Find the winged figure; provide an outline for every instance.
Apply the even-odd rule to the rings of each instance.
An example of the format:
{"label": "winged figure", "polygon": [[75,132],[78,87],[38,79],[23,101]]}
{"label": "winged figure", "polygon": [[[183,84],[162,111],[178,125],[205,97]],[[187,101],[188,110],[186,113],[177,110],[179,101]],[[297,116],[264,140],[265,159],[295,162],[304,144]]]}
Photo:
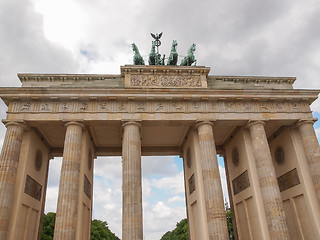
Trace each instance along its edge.
{"label": "winged figure", "polygon": [[156,41],[160,39],[163,33],[162,31],[160,34],[155,34],[151,33],[151,35]]}

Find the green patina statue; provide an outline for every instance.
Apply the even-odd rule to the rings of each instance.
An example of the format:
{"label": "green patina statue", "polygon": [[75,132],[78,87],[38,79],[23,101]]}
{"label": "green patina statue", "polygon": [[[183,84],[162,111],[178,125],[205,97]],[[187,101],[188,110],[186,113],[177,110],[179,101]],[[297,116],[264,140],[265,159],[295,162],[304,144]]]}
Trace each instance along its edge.
{"label": "green patina statue", "polygon": [[160,54],[155,51],[156,43],[155,41],[152,41],[152,45],[150,54],[149,55],[149,65],[164,65],[164,64],[165,54],[161,60],[161,54]]}
{"label": "green patina statue", "polygon": [[135,65],[145,65],[145,63],[135,43],[132,43],[132,48],[134,52],[133,63]]}
{"label": "green patina statue", "polygon": [[[149,55],[149,65],[165,65],[165,56],[164,54],[162,58],[158,50],[158,48],[161,44],[161,43],[160,39],[162,35],[162,31],[160,34],[152,34],[151,32],[151,36],[155,39],[152,43],[151,51]],[[191,66],[194,62],[196,67],[196,60],[194,54],[195,49],[196,51],[196,45],[192,44],[188,51],[188,55],[182,60],[180,65],[183,66]],[[178,44],[176,40],[173,40],[173,41],[170,54],[168,59],[167,64],[173,66],[177,65],[178,59],[178,52],[177,54],[176,48]],[[132,48],[134,52],[133,63],[135,65],[145,65],[144,59],[143,58],[139,52],[139,51],[135,43],[132,43]],[[157,46],[157,50],[156,52],[156,48]]]}
{"label": "green patina statue", "polygon": [[196,45],[195,44],[191,44],[193,45],[189,48],[188,53],[188,55],[182,60],[180,65],[183,66],[191,66],[194,62],[196,67],[196,60],[194,54],[193,54],[196,49]]}
{"label": "green patina statue", "polygon": [[178,54],[176,50],[176,47],[178,44],[176,40],[173,40],[172,46],[171,49],[170,55],[167,62],[167,65],[177,65],[178,58]]}
{"label": "green patina statue", "polygon": [[156,42],[152,41],[152,45],[150,54],[149,55],[149,65],[156,65],[156,60],[157,62],[158,55],[155,50],[155,43]]}

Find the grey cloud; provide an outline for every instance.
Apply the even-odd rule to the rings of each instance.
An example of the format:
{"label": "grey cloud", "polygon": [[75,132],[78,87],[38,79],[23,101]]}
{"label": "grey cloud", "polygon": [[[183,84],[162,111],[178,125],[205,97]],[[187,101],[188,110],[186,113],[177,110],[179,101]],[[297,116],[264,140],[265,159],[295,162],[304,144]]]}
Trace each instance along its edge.
{"label": "grey cloud", "polygon": [[8,85],[13,86],[19,83],[16,78],[16,74],[20,72],[39,72],[48,73],[69,72],[73,72],[77,71],[78,67],[72,56],[71,52],[45,38],[43,30],[43,17],[38,13],[34,11],[31,1],[24,1],[12,0],[10,1],[2,1],[0,4],[0,44],[1,48],[0,65],[0,85],[4,86]]}

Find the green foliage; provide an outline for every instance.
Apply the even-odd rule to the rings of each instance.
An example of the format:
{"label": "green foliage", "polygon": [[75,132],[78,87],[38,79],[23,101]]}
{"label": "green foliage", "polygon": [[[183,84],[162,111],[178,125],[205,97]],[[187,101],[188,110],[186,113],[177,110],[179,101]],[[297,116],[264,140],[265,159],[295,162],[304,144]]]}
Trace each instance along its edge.
{"label": "green foliage", "polygon": [[[91,240],[120,240],[115,234],[111,232],[108,226],[107,222],[94,219],[93,221],[92,219],[91,234]],[[56,213],[50,212],[46,214],[44,214],[42,231],[41,236],[41,240],[53,240],[55,221]]]}
{"label": "green foliage", "polygon": [[115,234],[111,232],[108,226],[107,222],[94,219],[92,222],[91,236],[91,240],[120,240]]}
{"label": "green foliage", "polygon": [[227,209],[226,212],[227,223],[229,235],[230,239],[234,239],[234,232],[232,222],[232,217],[231,210],[229,209]]}
{"label": "green foliage", "polygon": [[176,224],[176,228],[172,231],[171,232],[169,231],[162,236],[161,240],[188,240],[188,226],[187,219],[184,219],[180,221],[180,222]]}
{"label": "green foliage", "polygon": [[48,214],[44,214],[43,221],[43,225],[41,235],[41,240],[53,240],[54,231],[55,221],[56,213],[50,212],[46,213]]}
{"label": "green foliage", "polygon": [[[176,228],[172,231],[169,231],[164,234],[160,240],[188,240],[188,224],[187,219],[183,219],[183,220],[176,224]],[[234,239],[234,232],[232,224],[232,216],[230,208],[227,205],[226,208],[226,213],[227,223],[229,234],[230,239]]]}

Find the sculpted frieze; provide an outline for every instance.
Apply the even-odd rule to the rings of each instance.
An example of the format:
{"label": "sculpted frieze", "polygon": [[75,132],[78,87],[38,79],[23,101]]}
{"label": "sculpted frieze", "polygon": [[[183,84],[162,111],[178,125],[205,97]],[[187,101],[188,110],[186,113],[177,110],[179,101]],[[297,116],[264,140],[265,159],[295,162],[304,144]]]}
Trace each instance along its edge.
{"label": "sculpted frieze", "polygon": [[131,77],[130,82],[130,86],[135,87],[202,87],[202,84],[200,75],[183,76],[163,75],[136,75],[132,74]]}
{"label": "sculpted frieze", "polygon": [[229,101],[225,100],[221,101],[176,101],[172,100],[154,101],[118,101],[112,100],[110,101],[101,101],[79,102],[75,101],[55,102],[43,102],[39,101],[35,102],[15,102],[10,109],[11,112],[20,112],[24,113],[31,112],[45,113],[50,112],[93,112],[126,113],[124,112],[133,113],[221,113],[239,113],[244,112],[248,113],[265,112],[275,113],[296,112],[310,112],[310,108],[307,102],[267,102]]}

